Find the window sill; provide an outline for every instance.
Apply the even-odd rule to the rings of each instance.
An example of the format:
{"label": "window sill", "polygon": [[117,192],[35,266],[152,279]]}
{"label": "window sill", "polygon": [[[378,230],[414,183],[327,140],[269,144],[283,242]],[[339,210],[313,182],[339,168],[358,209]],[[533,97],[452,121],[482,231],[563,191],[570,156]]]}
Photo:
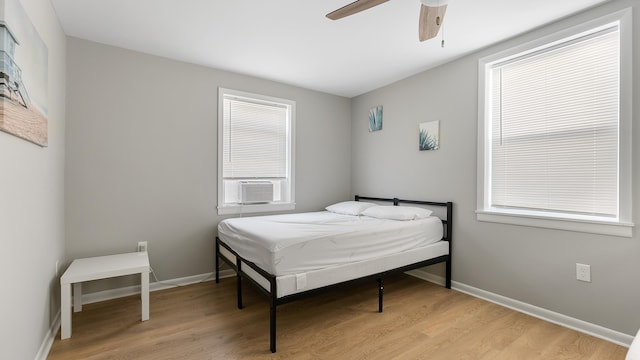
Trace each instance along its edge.
{"label": "window sill", "polygon": [[232,205],[218,206],[218,215],[235,214],[245,214],[266,212],[270,212],[291,210],[295,209],[295,203],[281,203],[279,204],[262,204],[240,205]]}
{"label": "window sill", "polygon": [[536,227],[562,230],[625,237],[631,238],[634,224],[625,222],[600,220],[583,219],[563,218],[531,214],[514,213],[491,210],[476,210],[476,216],[478,221],[489,222]]}

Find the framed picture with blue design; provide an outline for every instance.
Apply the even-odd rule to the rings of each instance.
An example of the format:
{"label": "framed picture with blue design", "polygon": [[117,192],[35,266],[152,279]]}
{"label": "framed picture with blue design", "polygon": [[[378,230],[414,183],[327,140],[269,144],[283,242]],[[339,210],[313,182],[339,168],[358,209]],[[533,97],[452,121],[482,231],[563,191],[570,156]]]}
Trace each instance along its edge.
{"label": "framed picture with blue design", "polygon": [[369,132],[371,132],[378,131],[382,129],[382,119],[383,109],[382,104],[378,106],[374,107],[369,110]]}
{"label": "framed picture with blue design", "polygon": [[429,122],[419,123],[419,150],[422,151],[431,150],[435,150],[439,149],[440,142],[439,131],[439,121],[433,121]]}

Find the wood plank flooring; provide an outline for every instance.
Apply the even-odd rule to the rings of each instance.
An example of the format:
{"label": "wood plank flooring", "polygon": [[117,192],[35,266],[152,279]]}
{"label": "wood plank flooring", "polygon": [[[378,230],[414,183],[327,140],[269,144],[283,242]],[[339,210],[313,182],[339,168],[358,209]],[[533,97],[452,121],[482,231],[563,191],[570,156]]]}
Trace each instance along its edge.
{"label": "wood plank flooring", "polygon": [[269,353],[269,308],[267,300],[247,283],[244,287],[244,310],[236,309],[235,278],[222,279],[220,283],[208,282],[150,293],[150,321],[140,322],[140,298],[133,296],[85,305],[82,312],[73,314],[71,339],[61,341],[59,332],[47,359],[124,359],[148,360],[177,359],[425,359],[433,360],[472,359],[563,359],[624,360],[626,348],[451,290],[405,275],[398,275],[385,280],[384,313],[377,313],[377,285],[375,281],[343,290],[337,290],[278,307],[277,340],[278,351],[274,354]]}

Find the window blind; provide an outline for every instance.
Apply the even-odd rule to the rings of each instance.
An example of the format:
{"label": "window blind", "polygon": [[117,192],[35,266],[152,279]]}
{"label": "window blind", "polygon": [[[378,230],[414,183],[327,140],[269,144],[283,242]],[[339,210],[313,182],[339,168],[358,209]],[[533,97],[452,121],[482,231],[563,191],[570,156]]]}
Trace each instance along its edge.
{"label": "window blind", "polygon": [[287,178],[287,147],[288,113],[286,105],[260,103],[232,97],[225,97],[223,102],[224,110],[224,117],[223,134],[224,138],[223,155],[223,177],[228,179],[237,178]]}
{"label": "window blind", "polygon": [[618,217],[619,93],[620,53],[618,24],[613,24],[608,28],[494,65],[490,69],[492,100],[490,104],[491,160],[490,202],[492,207],[514,208],[613,217]]}

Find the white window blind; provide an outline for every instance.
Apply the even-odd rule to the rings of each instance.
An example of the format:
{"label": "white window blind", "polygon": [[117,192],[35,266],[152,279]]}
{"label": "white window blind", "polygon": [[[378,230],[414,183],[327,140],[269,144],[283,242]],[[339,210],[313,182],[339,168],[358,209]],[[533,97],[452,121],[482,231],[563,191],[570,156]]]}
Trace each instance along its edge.
{"label": "white window blind", "polygon": [[219,88],[218,97],[218,214],[235,214],[291,210],[295,208],[295,101],[258,94],[223,88]]}
{"label": "white window blind", "polygon": [[287,149],[288,109],[284,105],[263,103],[228,96],[224,98],[224,118],[223,177],[231,179],[236,178],[285,178],[287,174]]}
{"label": "white window blind", "polygon": [[494,63],[489,71],[491,99],[488,105],[490,109],[490,206],[497,208],[510,208],[601,216],[618,218],[619,108],[620,40],[619,25],[613,24],[606,28],[529,53]]}

